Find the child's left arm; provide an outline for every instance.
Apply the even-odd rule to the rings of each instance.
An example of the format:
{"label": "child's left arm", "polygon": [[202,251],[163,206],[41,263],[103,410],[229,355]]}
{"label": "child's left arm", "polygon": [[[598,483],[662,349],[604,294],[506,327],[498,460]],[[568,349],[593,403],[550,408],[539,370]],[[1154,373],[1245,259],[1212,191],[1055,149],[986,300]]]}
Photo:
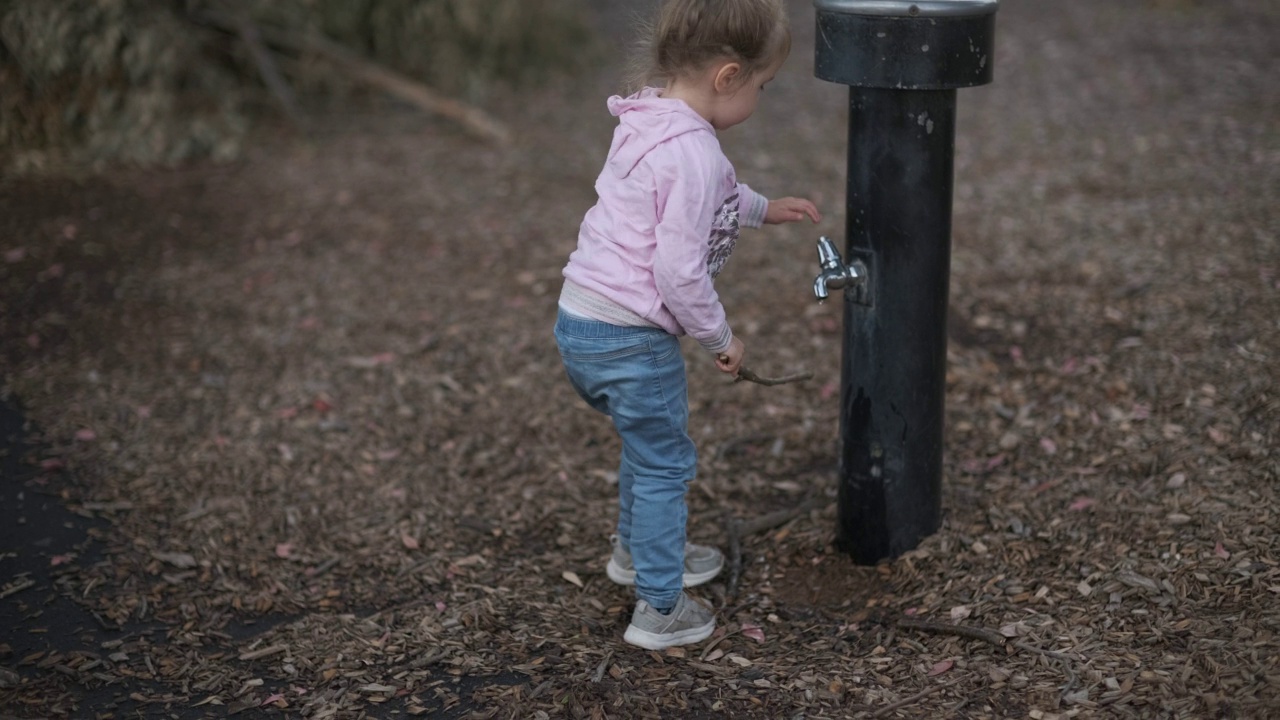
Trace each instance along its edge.
{"label": "child's left arm", "polygon": [[820,222],[822,217],[814,203],[808,199],[791,197],[785,197],[780,199],[769,201],[764,219],[764,224],[779,224],[799,221],[807,217],[815,224]]}

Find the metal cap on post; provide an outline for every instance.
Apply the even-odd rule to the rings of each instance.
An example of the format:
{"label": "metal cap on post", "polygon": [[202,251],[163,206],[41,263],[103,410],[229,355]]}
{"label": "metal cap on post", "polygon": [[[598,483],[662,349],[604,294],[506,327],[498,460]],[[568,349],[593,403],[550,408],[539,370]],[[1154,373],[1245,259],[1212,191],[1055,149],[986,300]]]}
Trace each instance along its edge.
{"label": "metal cap on post", "polygon": [[820,79],[852,86],[901,89],[953,89],[987,84],[992,81],[992,54],[997,0],[815,0],[817,27],[815,74]]}
{"label": "metal cap on post", "polygon": [[[861,563],[871,563],[909,551],[941,525],[941,482],[946,350],[946,318],[949,284],[956,89],[991,82],[996,0],[816,0],[815,76],[850,86],[846,256],[850,267],[861,268],[860,278],[845,289],[840,432],[841,438],[838,545]],[[829,286],[821,281],[843,262],[820,242],[820,258],[827,257],[814,288]]]}

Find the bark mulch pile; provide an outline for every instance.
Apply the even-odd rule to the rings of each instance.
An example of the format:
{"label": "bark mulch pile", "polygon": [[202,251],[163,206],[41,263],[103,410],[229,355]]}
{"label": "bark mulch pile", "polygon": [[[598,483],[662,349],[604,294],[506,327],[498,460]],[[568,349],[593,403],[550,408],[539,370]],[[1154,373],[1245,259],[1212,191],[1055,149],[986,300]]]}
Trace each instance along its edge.
{"label": "bark mulch pile", "polygon": [[[91,550],[48,557],[59,594],[72,597],[115,639],[23,655],[0,643],[0,706],[10,716],[89,715],[88,691],[156,716],[270,712],[318,719],[404,715],[493,718],[1265,717],[1280,712],[1280,457],[1279,95],[1280,8],[1247,2],[1008,0],[1000,11],[995,85],[960,92],[943,528],[903,558],[859,568],[833,548],[841,303],[813,303],[817,234],[843,237],[844,89],[811,78],[812,18],[808,2],[795,2],[795,52],[752,121],[723,135],[741,177],[769,195],[811,195],[829,216],[821,227],[775,227],[746,236],[718,287],[760,374],[815,373],[810,381],[773,387],[729,383],[696,346],[687,347],[700,474],[689,495],[692,539],[727,546],[727,528],[743,523],[741,577],[707,586],[721,629],[705,644],[653,654],[621,643],[632,598],[603,575],[614,511],[618,444],[606,420],[585,410],[563,379],[550,334],[560,276],[613,126],[602,106],[619,69],[503,101],[494,111],[517,129],[513,147],[490,148],[400,107],[331,116],[309,141],[284,136],[237,164],[71,181],[29,179],[0,186],[0,292],[5,390],[42,432],[4,494],[59,488],[72,511],[93,519]],[[5,602],[25,603],[25,634],[56,633],[22,575],[2,578]]]}

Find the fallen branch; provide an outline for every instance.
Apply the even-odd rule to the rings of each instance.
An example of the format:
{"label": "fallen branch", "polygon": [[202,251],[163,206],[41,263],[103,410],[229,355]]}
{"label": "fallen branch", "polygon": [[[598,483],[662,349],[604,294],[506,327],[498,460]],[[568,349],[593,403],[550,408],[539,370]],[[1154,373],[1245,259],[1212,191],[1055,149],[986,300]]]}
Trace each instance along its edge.
{"label": "fallen branch", "polygon": [[[427,112],[452,120],[477,137],[502,144],[509,142],[510,134],[506,127],[483,111],[460,101],[442,96],[426,86],[403,75],[362,57],[337,43],[317,34],[297,34],[281,29],[262,26],[257,29],[265,43],[297,52],[311,52],[324,58],[351,78],[382,90]],[[224,31],[239,34],[239,29],[235,18],[216,11],[204,11],[193,16],[197,21]]]}
{"label": "fallen branch", "polygon": [[814,376],[812,372],[802,372],[775,378],[762,376],[757,374],[745,366],[741,366],[738,375],[734,381],[736,383],[745,381],[766,386],[773,386],[802,381],[810,379]]}

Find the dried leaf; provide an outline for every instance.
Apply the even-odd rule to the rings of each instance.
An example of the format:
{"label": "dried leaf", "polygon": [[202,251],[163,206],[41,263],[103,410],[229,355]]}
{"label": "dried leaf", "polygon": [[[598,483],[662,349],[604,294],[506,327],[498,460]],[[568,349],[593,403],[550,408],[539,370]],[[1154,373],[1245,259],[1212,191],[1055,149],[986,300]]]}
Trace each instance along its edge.
{"label": "dried leaf", "polygon": [[963,620],[971,616],[972,612],[971,607],[964,605],[960,605],[950,608],[949,615],[952,621],[958,621]]}
{"label": "dried leaf", "polygon": [[580,588],[584,588],[584,583],[574,571],[564,571],[561,576],[565,580],[574,585]]}
{"label": "dried leaf", "polygon": [[419,541],[411,535],[407,533],[403,533],[401,536],[401,541],[405,548],[409,550],[418,550],[420,547]]}
{"label": "dried leaf", "polygon": [[156,559],[165,562],[179,568],[187,569],[197,567],[198,564],[194,556],[188,553],[172,552],[156,552],[151,555]]}
{"label": "dried leaf", "polygon": [[1069,509],[1073,511],[1080,511],[1089,508],[1097,503],[1094,499],[1087,497],[1079,497],[1072,502],[1069,506]]}
{"label": "dried leaf", "polygon": [[765,636],[762,628],[753,624],[744,622],[741,626],[741,634],[746,637],[756,640],[758,642],[765,642]]}

